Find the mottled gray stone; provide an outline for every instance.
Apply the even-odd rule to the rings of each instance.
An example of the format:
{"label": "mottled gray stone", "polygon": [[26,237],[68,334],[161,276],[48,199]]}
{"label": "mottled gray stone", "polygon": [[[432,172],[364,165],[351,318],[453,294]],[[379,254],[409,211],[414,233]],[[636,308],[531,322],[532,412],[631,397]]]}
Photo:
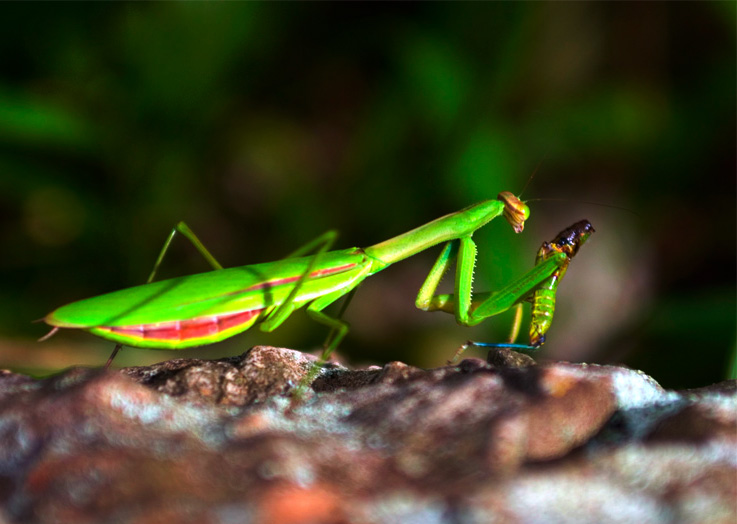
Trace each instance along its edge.
{"label": "mottled gray stone", "polygon": [[356,371],[332,364],[321,371],[300,403],[289,398],[314,364],[314,358],[286,349],[257,346],[243,355],[214,361],[176,359],[149,367],[110,371],[76,368],[42,380],[0,372],[0,523],[159,523],[375,523],[580,522],[729,523],[737,521],[737,390],[733,381],[686,392],[665,391],[650,377],[627,368],[564,363],[530,365],[510,355],[492,365],[476,358],[427,371],[398,362]]}

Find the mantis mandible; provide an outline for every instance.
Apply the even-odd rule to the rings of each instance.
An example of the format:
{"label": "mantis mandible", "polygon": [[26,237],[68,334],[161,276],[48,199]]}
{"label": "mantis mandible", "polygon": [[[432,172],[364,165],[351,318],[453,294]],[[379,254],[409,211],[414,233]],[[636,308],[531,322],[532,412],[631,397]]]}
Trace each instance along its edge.
{"label": "mantis mandible", "polygon": [[[445,245],[417,295],[416,306],[424,311],[444,311],[453,313],[459,325],[473,326],[522,302],[535,293],[538,313],[543,311],[543,296],[554,297],[555,289],[571,258],[593,230],[579,231],[571,236],[571,248],[563,248],[553,242],[538,259],[533,269],[497,292],[472,295],[472,281],[477,249],[471,235],[501,214],[517,233],[522,232],[530,209],[511,192],[501,192],[497,198],[483,201],[370,247],[329,251],[338,235],[330,230],[281,261],[223,269],[187,225],[181,222],[173,229],[163,247],[146,284],[78,301],[61,307],[48,314],[43,320],[54,328],[44,339],[62,328],[80,329],[117,343],[107,367],[122,345],[145,348],[178,349],[214,343],[243,332],[258,323],[262,331],[269,332],[277,328],[296,310],[304,306],[309,317],[331,329],[321,359],[326,361],[350,329],[346,322],[322,312],[327,306],[355,290],[363,280],[395,263],[441,243]],[[176,232],[183,234],[209,262],[214,271],[153,282],[157,270]],[[455,260],[456,265],[454,294],[435,294],[444,274]],[[538,334],[527,348],[535,348],[542,344],[548,327],[533,315],[532,323]]]}

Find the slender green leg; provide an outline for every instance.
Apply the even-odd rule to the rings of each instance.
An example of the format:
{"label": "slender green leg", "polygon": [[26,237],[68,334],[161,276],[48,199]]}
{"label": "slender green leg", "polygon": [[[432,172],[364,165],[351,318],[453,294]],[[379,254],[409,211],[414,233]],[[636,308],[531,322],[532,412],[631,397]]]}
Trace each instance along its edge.
{"label": "slender green leg", "polygon": [[306,312],[313,320],[331,328],[331,339],[324,349],[320,360],[327,361],[332,353],[338,346],[349,330],[349,324],[340,318],[332,317],[322,312],[322,310],[343,296],[355,290],[358,284],[358,282],[351,287],[338,290],[318,298],[307,307]]}
{"label": "slender green leg", "polygon": [[[323,365],[348,332],[349,326],[346,322],[323,313],[322,310],[344,295],[349,295],[339,314],[341,316],[357,286],[363,279],[358,277],[354,284],[319,297],[310,303],[306,310],[308,316],[317,322],[329,327],[331,331],[326,341],[323,352],[320,358],[311,368],[295,390],[293,406],[303,398],[306,389],[316,377]],[[287,298],[260,326],[261,331],[272,331],[284,322],[295,309],[301,305],[294,302],[300,288],[311,274],[321,255],[330,249],[338,235],[335,231],[328,231],[296,252],[291,257],[302,254],[320,246],[318,250],[311,259],[309,265]]]}
{"label": "slender green leg", "polygon": [[[325,314],[322,310],[343,296],[349,295],[342,307],[338,316],[342,315],[358,285],[363,279],[357,278],[354,284],[321,296],[312,301],[306,309],[308,316],[317,322],[332,328],[320,360],[326,360],[349,331],[349,323]],[[282,324],[296,308],[302,305],[294,302],[300,288],[307,279],[322,254],[331,247],[337,236],[336,231],[328,231],[304,247],[311,249],[321,244],[321,246],[310,262],[307,268],[285,301],[268,316],[260,325],[260,329],[266,332],[272,331]],[[299,252],[303,252],[307,249],[302,248]]]}
{"label": "slender green leg", "polygon": [[300,289],[309,277],[318,261],[321,255],[331,248],[337,237],[337,232],[330,230],[291,254],[288,258],[292,258],[310,251],[316,247],[320,246],[316,253],[310,260],[306,269],[294,286],[291,292],[281,305],[274,309],[264,321],[260,324],[260,329],[265,332],[269,332],[274,330],[286,320],[297,307],[294,301]]}
{"label": "slender green leg", "polygon": [[[340,320],[343,316],[348,307],[353,299],[358,288],[358,286],[356,286],[347,293],[335,318]],[[325,341],[324,346],[326,348],[331,346],[332,341],[337,334],[337,330],[333,329],[329,334]]]}
{"label": "slender green leg", "polygon": [[[208,262],[215,270],[223,269],[222,266],[206,248],[195,234],[184,221],[180,221],[171,231],[164,244],[155,263],[152,271],[147,279],[146,283],[151,283],[154,279],[157,272],[170,246],[173,239],[177,233],[181,234],[191,242],[198,251]],[[112,363],[117,354],[122,348],[122,344],[117,344],[106,363],[103,369],[108,369]]]}
{"label": "slender green leg", "polygon": [[[362,279],[358,277],[352,285],[318,297],[307,306],[306,311],[309,317],[315,321],[328,327],[331,331],[326,340],[324,349],[318,361],[313,364],[307,374],[301,381],[295,390],[293,398],[292,407],[298,404],[303,397],[306,389],[313,381],[326,361],[348,332],[349,324],[339,318],[332,317],[322,312],[322,310],[343,296],[349,295],[339,313],[340,317]],[[294,298],[317,262],[318,257],[330,248],[335,239],[335,232],[329,232],[316,240],[322,240],[323,245],[311,260],[310,264],[284,303],[277,308],[259,327],[264,331],[271,331],[283,323],[294,310],[302,304],[294,304]],[[313,242],[313,247],[320,242]]]}
{"label": "slender green leg", "polygon": [[[532,303],[530,327],[530,345],[476,343],[476,345],[488,347],[509,348],[526,351],[534,351],[540,348],[545,340],[545,335],[551,324],[555,307],[555,296],[558,285],[564,276],[572,259],[594,230],[589,220],[582,220],[560,232],[552,241],[543,243],[537,254],[534,268],[524,276],[482,302],[471,313],[469,321],[474,322],[505,310],[528,297]],[[509,340],[513,340],[517,336],[515,327]]]}
{"label": "slender green leg", "polygon": [[332,246],[337,238],[338,234],[336,230],[329,230],[294,251],[285,257],[283,258],[287,259],[299,257],[304,255],[312,251],[319,246],[323,246],[315,253],[318,255],[328,251]]}
{"label": "slender green leg", "polygon": [[[444,247],[425,281],[419,290],[416,301],[417,308],[427,311],[442,311],[454,313],[459,324],[472,327],[487,318],[505,311],[524,299],[547,279],[568,259],[564,254],[556,254],[541,262],[523,276],[496,292],[478,293],[472,297],[472,284],[476,251],[476,245],[470,237],[462,237],[461,239],[448,242]],[[438,286],[455,259],[456,263],[455,294],[436,294]]]}
{"label": "slender green leg", "polygon": [[313,382],[322,367],[349,331],[349,324],[339,318],[332,317],[322,312],[322,310],[346,294],[352,295],[360,282],[360,278],[352,287],[341,289],[318,298],[309,305],[306,310],[308,316],[317,322],[327,326],[331,329],[331,334],[319,359],[310,369],[295,391],[293,406],[301,400],[307,387]]}
{"label": "slender green leg", "polygon": [[[322,245],[322,247],[318,252],[300,281],[298,282],[288,300],[273,312],[269,320],[274,321],[275,316],[278,321],[272,328],[274,328],[288,317],[293,309],[292,301],[297,292],[314,265],[318,256],[329,249],[337,236],[334,231],[329,231],[290,254],[287,258],[295,257],[312,250],[317,246]],[[171,231],[164,244],[158,256],[147,282],[152,282],[169,248],[174,237],[179,233],[189,240],[215,270],[224,268],[209,251],[185,222],[179,222]],[[108,369],[117,354],[122,348],[122,344],[117,343],[104,368]],[[262,329],[267,330],[263,327],[268,323],[264,322]]]}
{"label": "slender green leg", "polygon": [[[463,325],[469,325],[470,321],[469,317],[470,311],[474,309],[491,298],[492,294],[488,292],[475,294],[472,301],[471,286],[476,253],[476,245],[469,236],[461,239],[447,242],[419,291],[416,302],[418,308],[427,311],[443,311],[455,314],[458,322]],[[458,265],[456,273],[456,295],[444,294],[436,294],[437,287],[455,259]],[[510,334],[510,341],[514,341],[519,331],[522,311],[521,303],[516,306],[517,310]],[[455,362],[470,344],[470,342],[460,347],[448,364]]]}
{"label": "slender green leg", "polygon": [[[294,287],[287,299],[279,306],[272,311],[268,318],[261,323],[260,328],[264,331],[271,331],[285,321],[295,308],[294,300],[298,293],[322,254],[330,249],[337,237],[337,232],[329,231],[287,255],[287,259],[298,257],[319,247],[315,255],[310,261],[306,270]],[[216,260],[186,223],[180,221],[172,230],[165,243],[157,259],[152,272],[147,282],[152,281],[176,233],[180,233],[190,240],[195,247],[212,266],[216,270],[222,269],[222,265]],[[120,348],[116,346],[115,354]]]}
{"label": "slender green leg", "polygon": [[189,240],[215,270],[223,269],[223,267],[206,248],[195,234],[185,222],[181,221],[174,227],[167,238],[155,263],[152,271],[146,283],[152,282],[175,235],[179,233]]}
{"label": "slender green leg", "polygon": [[[458,267],[456,274],[456,294],[432,295],[429,300],[422,296],[418,295],[418,306],[422,309],[428,311],[442,311],[455,313],[457,321],[463,326],[474,326],[489,317],[506,311],[529,296],[533,291],[547,280],[567,259],[565,254],[560,253],[552,256],[547,260],[536,266],[523,276],[494,293],[485,292],[476,294],[471,301],[470,291],[472,276],[472,267],[459,256]],[[421,289],[420,293],[434,293],[440,280],[425,283]],[[463,244],[461,244],[461,253],[463,253]]]}

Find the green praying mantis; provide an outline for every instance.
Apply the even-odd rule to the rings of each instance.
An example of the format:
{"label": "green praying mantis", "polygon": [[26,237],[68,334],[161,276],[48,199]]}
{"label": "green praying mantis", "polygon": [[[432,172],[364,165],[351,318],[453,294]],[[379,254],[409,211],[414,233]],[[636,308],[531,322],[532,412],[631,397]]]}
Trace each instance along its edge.
{"label": "green praying mantis", "polygon": [[[471,235],[501,214],[518,234],[529,216],[529,207],[510,192],[501,192],[497,198],[483,201],[370,247],[330,251],[337,235],[335,231],[327,232],[280,261],[223,269],[186,224],[181,222],[172,230],[162,249],[146,284],[78,301],[61,307],[48,314],[43,320],[53,327],[47,338],[61,328],[80,329],[117,343],[106,368],[122,345],[144,348],[177,349],[210,344],[234,336],[259,323],[261,331],[269,332],[277,328],[296,310],[306,306],[307,316],[331,329],[320,360],[325,362],[347,334],[350,326],[340,318],[328,315],[323,310],[340,298],[350,294],[367,278],[395,263],[441,243],[446,243],[417,295],[416,305],[420,310],[452,312],[460,325],[471,326],[529,300],[533,303],[529,345],[506,345],[520,349],[535,349],[542,345],[553,315],[556,289],[571,259],[593,231],[589,221],[578,222],[541,247],[533,269],[497,292],[472,294],[472,282],[477,249]],[[153,282],[155,275],[176,233],[187,237],[215,270],[203,273]],[[436,294],[438,285],[454,261],[456,265],[454,294]],[[515,338],[522,318],[518,315],[511,339]]]}

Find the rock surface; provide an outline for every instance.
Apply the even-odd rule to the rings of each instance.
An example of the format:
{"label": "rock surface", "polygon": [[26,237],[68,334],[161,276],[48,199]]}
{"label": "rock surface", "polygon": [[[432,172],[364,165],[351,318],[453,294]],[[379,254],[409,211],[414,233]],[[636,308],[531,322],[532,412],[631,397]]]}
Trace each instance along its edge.
{"label": "rock surface", "polygon": [[324,369],[300,404],[288,398],[315,360],[296,351],[258,346],[243,355],[216,361],[174,360],[146,368],[127,368],[118,372],[77,368],[40,380],[0,371],[0,523],[272,523],[463,523],[516,522],[737,523],[737,385],[732,381],[684,392],[664,391],[652,378],[627,368],[563,363],[532,365],[529,361],[496,354],[493,365],[472,358],[457,365],[424,371],[398,362],[354,372],[334,364]]}

